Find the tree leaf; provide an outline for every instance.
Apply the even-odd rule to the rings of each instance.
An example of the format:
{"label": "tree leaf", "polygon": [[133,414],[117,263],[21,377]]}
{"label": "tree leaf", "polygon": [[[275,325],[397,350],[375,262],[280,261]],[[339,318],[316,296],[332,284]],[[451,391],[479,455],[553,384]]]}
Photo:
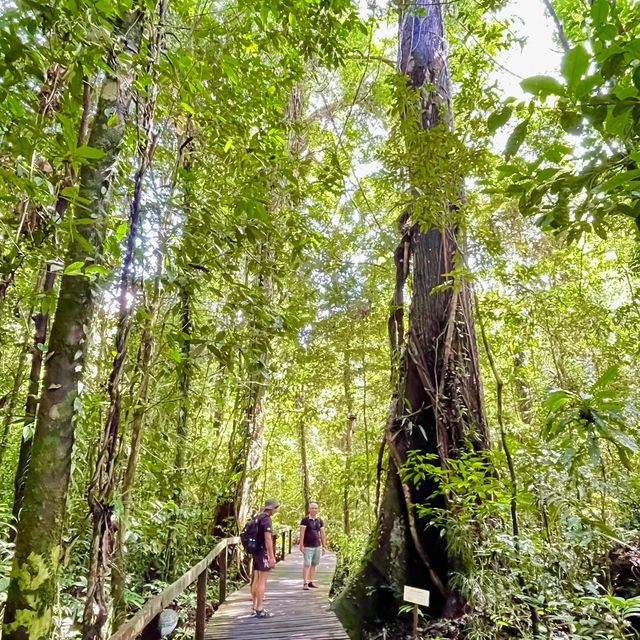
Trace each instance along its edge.
{"label": "tree leaf", "polygon": [[529,121],[527,120],[521,122],[517,125],[507,141],[505,149],[505,158],[508,160],[516,154],[525,140],[528,131]]}
{"label": "tree leaf", "polygon": [[128,221],[122,221],[118,226],[115,231],[115,235],[117,240],[120,241],[124,238],[127,232],[128,228]]}
{"label": "tree leaf", "polygon": [[625,62],[625,57],[623,53],[616,53],[606,58],[601,66],[600,73],[603,79],[607,80],[619,74]]}
{"label": "tree leaf", "polygon": [[592,387],[592,391],[606,386],[618,376],[619,372],[619,365],[613,365],[606,369],[604,373],[599,377]]}
{"label": "tree leaf", "polygon": [[561,389],[554,391],[548,395],[544,402],[544,404],[548,411],[555,412],[560,408],[566,404],[570,399],[569,394],[565,391]]}
{"label": "tree leaf", "polygon": [[566,79],[569,90],[572,93],[580,80],[582,79],[588,68],[590,63],[590,55],[582,44],[577,46],[569,50],[563,57],[561,68],[562,75]]}
{"label": "tree leaf", "polygon": [[596,32],[599,32],[601,28],[607,24],[607,18],[609,14],[610,0],[594,0],[590,10],[594,28]]}
{"label": "tree leaf", "polygon": [[73,156],[78,158],[91,159],[101,159],[104,155],[104,150],[84,145],[77,148],[73,151]]}
{"label": "tree leaf", "polygon": [[628,435],[614,429],[613,428],[610,432],[611,437],[617,444],[625,449],[631,453],[635,454],[640,451],[638,444],[635,440]]}
{"label": "tree leaf", "polygon": [[523,90],[544,99],[549,95],[565,96],[565,89],[561,83],[556,79],[550,76],[542,75],[538,75],[523,79],[520,84],[520,85]]}
{"label": "tree leaf", "polygon": [[84,261],[77,261],[71,263],[65,268],[63,273],[67,275],[74,274],[72,275],[78,274],[84,265]]}
{"label": "tree leaf", "polygon": [[180,102],[180,106],[191,115],[196,115],[196,113],[193,107],[187,103],[185,102]]}
{"label": "tree leaf", "polygon": [[223,60],[220,64],[222,70],[229,80],[234,84],[238,84],[239,80],[237,73],[232,64]]}
{"label": "tree leaf", "polygon": [[494,112],[488,117],[487,122],[488,129],[492,133],[506,124],[510,118],[513,112],[513,108],[510,106],[506,106],[501,109]]}

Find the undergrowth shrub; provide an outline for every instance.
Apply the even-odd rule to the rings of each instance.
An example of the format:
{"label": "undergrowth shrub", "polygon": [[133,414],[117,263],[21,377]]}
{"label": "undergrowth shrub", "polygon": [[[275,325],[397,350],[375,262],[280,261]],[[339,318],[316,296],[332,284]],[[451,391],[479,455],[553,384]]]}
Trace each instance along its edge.
{"label": "undergrowth shrub", "polygon": [[[532,638],[532,610],[539,617],[539,637],[557,640],[621,640],[636,636],[631,622],[640,614],[640,589],[631,597],[620,597],[611,583],[607,558],[614,543],[630,545],[635,532],[612,527],[616,509],[610,511],[606,522],[600,519],[600,500],[594,498],[601,488],[589,486],[600,479],[586,468],[579,468],[581,489],[577,491],[573,477],[564,471],[557,453],[530,446],[518,469],[519,488],[517,496],[519,536],[514,537],[510,510],[511,488],[509,476],[494,472],[500,465],[499,454],[489,459],[486,454],[468,453],[449,461],[446,468],[440,467],[433,455],[412,452],[403,471],[404,478],[417,485],[426,479],[437,480],[434,495],[446,496],[447,509],[417,504],[417,512],[443,531],[449,545],[449,552],[460,560],[460,571],[450,577],[450,587],[460,592],[469,605],[469,611],[449,635],[424,635],[429,638],[442,637],[475,640]],[[535,483],[533,458],[545,455],[549,472]]]}

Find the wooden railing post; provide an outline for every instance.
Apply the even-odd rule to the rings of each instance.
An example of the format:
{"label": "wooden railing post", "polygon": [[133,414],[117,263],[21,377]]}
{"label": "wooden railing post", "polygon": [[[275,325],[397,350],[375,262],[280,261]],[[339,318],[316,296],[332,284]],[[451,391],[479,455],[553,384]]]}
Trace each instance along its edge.
{"label": "wooden railing post", "polygon": [[228,545],[237,545],[241,542],[239,537],[231,537],[220,541],[209,553],[177,580],[160,593],[153,597],[110,637],[110,640],[135,640],[148,626],[164,608],[170,605],[172,601],[186,590],[192,584],[197,581],[196,639],[197,640],[204,640],[207,576],[208,570],[213,561],[226,551]]}
{"label": "wooden railing post", "polygon": [[285,545],[286,531],[283,530],[281,533],[281,560],[284,561],[285,557]]}
{"label": "wooden railing post", "polygon": [[219,575],[219,604],[221,604],[225,601],[226,597],[227,585],[227,550],[226,548],[220,556]]}
{"label": "wooden railing post", "polygon": [[292,529],[290,528],[288,532],[288,554],[291,554],[292,550]]}
{"label": "wooden railing post", "polygon": [[207,589],[208,567],[198,576],[197,589],[197,602],[196,619],[195,640],[204,640],[205,635],[205,614]]}

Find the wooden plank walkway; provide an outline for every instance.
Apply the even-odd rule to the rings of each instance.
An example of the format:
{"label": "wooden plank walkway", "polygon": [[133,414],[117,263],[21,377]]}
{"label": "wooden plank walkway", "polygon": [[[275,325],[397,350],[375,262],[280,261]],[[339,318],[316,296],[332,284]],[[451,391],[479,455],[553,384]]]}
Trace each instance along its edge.
{"label": "wooden plank walkway", "polygon": [[249,585],[231,594],[209,621],[205,633],[205,640],[350,640],[334,613],[330,610],[328,595],[336,564],[335,554],[330,553],[324,554],[316,574],[319,589],[302,590],[302,555],[297,549],[282,562],[278,563],[269,575],[266,592],[265,608],[274,614],[272,618],[256,619],[251,616],[251,598]]}

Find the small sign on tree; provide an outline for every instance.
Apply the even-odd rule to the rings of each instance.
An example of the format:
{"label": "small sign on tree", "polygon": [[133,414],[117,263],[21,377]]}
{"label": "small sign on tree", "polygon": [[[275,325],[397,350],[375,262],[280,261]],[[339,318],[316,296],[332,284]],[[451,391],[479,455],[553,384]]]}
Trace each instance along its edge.
{"label": "small sign on tree", "polygon": [[418,607],[421,605],[427,607],[429,606],[430,596],[430,591],[404,585],[404,599],[405,601],[414,605],[413,610],[413,628],[412,632],[414,637],[417,633],[418,617],[419,610]]}

